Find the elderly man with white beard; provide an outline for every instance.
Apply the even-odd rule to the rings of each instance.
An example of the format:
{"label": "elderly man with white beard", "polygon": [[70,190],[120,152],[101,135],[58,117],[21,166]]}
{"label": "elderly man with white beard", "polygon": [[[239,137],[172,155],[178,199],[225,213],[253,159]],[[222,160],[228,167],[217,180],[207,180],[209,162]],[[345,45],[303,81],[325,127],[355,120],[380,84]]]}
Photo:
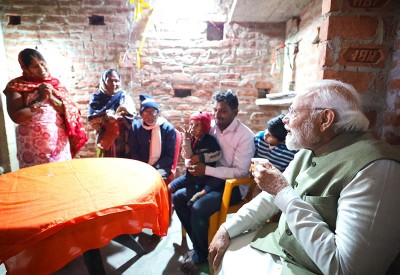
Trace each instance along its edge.
{"label": "elderly man with white beard", "polygon": [[[398,268],[400,243],[400,184],[399,180],[400,162],[400,152],[385,142],[376,140],[367,131],[369,122],[361,110],[359,96],[352,86],[336,80],[322,80],[312,85],[296,96],[283,121],[287,130],[286,145],[291,150],[300,150],[282,175],[272,164],[258,165],[255,170],[255,181],[263,191],[251,201],[242,207],[237,213],[222,224],[209,247],[209,265],[218,274],[384,274]],[[279,223],[267,222],[270,218],[281,211]]]}

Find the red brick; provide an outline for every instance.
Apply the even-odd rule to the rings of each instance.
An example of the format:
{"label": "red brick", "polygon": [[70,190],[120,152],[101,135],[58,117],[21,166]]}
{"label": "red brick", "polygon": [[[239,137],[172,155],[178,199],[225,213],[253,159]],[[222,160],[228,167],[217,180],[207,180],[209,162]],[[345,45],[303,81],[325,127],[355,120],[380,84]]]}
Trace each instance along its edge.
{"label": "red brick", "polygon": [[237,73],[221,73],[219,74],[222,80],[223,79],[233,79],[240,80],[241,78],[241,74]]}
{"label": "red brick", "polygon": [[63,16],[52,15],[48,15],[44,17],[44,19],[43,23],[46,24],[60,24],[60,25],[68,23],[67,22],[67,17]]}
{"label": "red brick", "polygon": [[254,49],[243,48],[239,48],[238,50],[237,48],[236,54],[238,58],[246,58],[250,59],[250,58],[254,57],[255,53]]}
{"label": "red brick", "polygon": [[258,119],[258,120],[262,119],[263,120],[267,117],[269,116],[266,113],[262,112],[253,112],[250,117],[251,120]]}
{"label": "red brick", "polygon": [[191,75],[186,73],[173,73],[172,76],[171,76],[174,81],[174,82],[193,83],[193,79]]}
{"label": "red brick", "polygon": [[331,12],[336,12],[341,10],[342,2],[343,1],[335,0],[323,0],[322,3],[322,13],[323,15]]}
{"label": "red brick", "polygon": [[196,82],[209,81],[217,81],[220,77],[220,75],[216,73],[199,73],[195,75],[194,78]]}
{"label": "red brick", "polygon": [[257,68],[253,66],[237,66],[235,69],[235,71],[242,73],[256,72],[257,70]]}
{"label": "red brick", "polygon": [[365,93],[369,92],[369,88],[373,74],[371,73],[360,72],[346,71],[340,71],[326,70],[324,71],[323,72],[323,78],[326,79],[336,79],[350,84],[353,85],[356,90],[361,93]]}
{"label": "red brick", "polygon": [[397,1],[399,0],[344,0],[343,12],[354,11],[358,11],[360,12],[365,11],[373,13],[382,12],[391,12],[396,10],[396,5],[398,8],[398,4]]}
{"label": "red brick", "polygon": [[400,114],[396,114],[395,112],[386,112],[384,116],[384,118],[383,125],[387,126],[400,127]]}
{"label": "red brick", "polygon": [[180,72],[182,71],[182,67],[177,65],[163,65],[161,69],[164,73]]}
{"label": "red brick", "polygon": [[388,84],[388,88],[393,89],[400,89],[400,79],[391,79]]}
{"label": "red brick", "polygon": [[230,87],[239,87],[241,86],[240,81],[228,80],[224,80],[220,82],[221,86]]}
{"label": "red brick", "polygon": [[161,82],[150,79],[146,80],[143,80],[141,84],[142,84],[142,87],[161,87],[162,85],[162,83]]}
{"label": "red brick", "polygon": [[383,46],[377,45],[353,44],[346,47],[342,47],[340,54],[339,61],[338,63],[344,66],[372,67],[384,68],[387,58],[388,48]]}
{"label": "red brick", "polygon": [[255,83],[255,88],[260,89],[267,89],[269,90],[273,88],[274,86],[272,82],[269,82],[259,81]]}
{"label": "red brick", "polygon": [[[241,100],[243,100],[245,96],[246,97],[257,97],[258,93],[257,89],[253,88],[238,88],[240,89],[236,89],[236,91],[235,91]],[[251,104],[253,104],[252,102]]]}
{"label": "red brick", "polygon": [[328,41],[336,37],[340,37],[344,39],[356,40],[363,39],[371,39],[375,37],[377,31],[378,23],[378,19],[374,17],[370,16],[330,16],[328,20],[329,20],[328,33]]}
{"label": "red brick", "polygon": [[384,77],[383,73],[378,73],[375,77],[373,81],[373,86],[375,87],[374,92],[376,93],[380,93],[384,94],[386,92],[386,88],[385,75]]}
{"label": "red brick", "polygon": [[216,89],[219,85],[219,83],[217,82],[201,81],[203,82],[198,82],[196,83],[196,87],[200,89]]}
{"label": "red brick", "polygon": [[[194,96],[200,98],[207,98],[211,99],[212,96],[214,92],[212,91],[214,90],[204,90],[200,89],[198,90],[194,90],[196,91],[192,92],[192,96]],[[205,104],[207,104],[206,102]]]}
{"label": "red brick", "polygon": [[[191,90],[195,89],[195,84],[183,83],[172,83],[172,87],[175,89],[187,89]],[[158,85],[162,85],[161,83]]]}
{"label": "red brick", "polygon": [[306,27],[309,26],[314,22],[318,22],[321,18],[322,4],[322,0],[314,0],[309,3],[303,10],[300,15],[301,20],[300,23],[300,29],[308,28]]}

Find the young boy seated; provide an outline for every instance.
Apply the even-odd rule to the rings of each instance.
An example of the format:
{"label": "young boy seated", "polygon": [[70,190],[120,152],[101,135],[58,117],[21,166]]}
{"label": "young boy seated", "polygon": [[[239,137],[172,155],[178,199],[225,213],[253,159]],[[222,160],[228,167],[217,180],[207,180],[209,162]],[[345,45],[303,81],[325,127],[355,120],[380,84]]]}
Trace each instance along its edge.
{"label": "young boy seated", "polygon": [[[274,165],[277,169],[283,172],[292,160],[297,151],[290,150],[286,147],[285,142],[287,132],[285,128],[282,119],[286,116],[282,114],[278,116],[271,119],[267,122],[267,128],[263,131],[256,134],[254,140],[256,149],[254,157],[257,158],[263,158],[268,159],[270,163]],[[257,185],[254,191],[253,197],[257,195],[261,190]]]}
{"label": "young boy seated", "polygon": [[[222,151],[216,139],[208,133],[211,127],[211,114],[201,112],[191,116],[189,120],[189,129],[181,128],[183,134],[182,151],[182,156],[185,160],[186,167],[201,162],[214,167],[217,161],[222,158]],[[199,177],[191,175],[187,170],[186,173],[171,182],[168,187],[168,190],[172,193],[181,188],[185,188],[188,195],[192,197],[188,204],[189,207],[208,192],[219,189],[223,190],[225,181],[219,178],[208,176],[203,176]]]}
{"label": "young boy seated", "polygon": [[294,156],[297,151],[290,150],[286,147],[285,142],[287,132],[282,121],[284,115],[282,114],[278,116],[271,119],[267,122],[267,127],[265,131],[262,131],[256,134],[254,140],[256,149],[254,157],[259,158],[263,158],[268,159],[270,163],[274,165],[277,169],[283,172],[294,157]]}

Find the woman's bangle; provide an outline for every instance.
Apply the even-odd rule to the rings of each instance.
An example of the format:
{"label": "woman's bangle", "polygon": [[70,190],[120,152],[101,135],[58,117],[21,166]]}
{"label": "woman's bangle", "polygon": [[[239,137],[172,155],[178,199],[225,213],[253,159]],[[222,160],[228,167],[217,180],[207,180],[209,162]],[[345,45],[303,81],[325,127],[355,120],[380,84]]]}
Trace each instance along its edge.
{"label": "woman's bangle", "polygon": [[35,101],[34,103],[30,105],[30,109],[32,112],[36,112],[42,105],[42,102],[38,101]]}
{"label": "woman's bangle", "polygon": [[63,102],[60,100],[54,97],[55,98],[51,99],[53,103],[54,107],[59,107],[63,105]]}

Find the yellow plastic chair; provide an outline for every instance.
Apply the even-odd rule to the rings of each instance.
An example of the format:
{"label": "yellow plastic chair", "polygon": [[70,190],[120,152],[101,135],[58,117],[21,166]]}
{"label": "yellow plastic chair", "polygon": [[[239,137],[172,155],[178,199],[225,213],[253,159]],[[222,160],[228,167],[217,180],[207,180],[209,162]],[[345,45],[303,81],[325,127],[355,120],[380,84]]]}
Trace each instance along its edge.
{"label": "yellow plastic chair", "polygon": [[[221,207],[219,211],[215,212],[209,219],[208,243],[209,245],[221,224],[225,222],[228,214],[235,213],[246,203],[252,199],[252,195],[254,191],[256,184],[253,178],[244,178],[226,179],[225,186],[221,203]],[[233,188],[240,185],[244,185],[244,184],[248,184],[249,188],[248,192],[245,198],[237,204],[233,205],[229,205]]]}
{"label": "yellow plastic chair", "polygon": [[[221,224],[225,222],[228,214],[235,213],[246,203],[252,199],[252,195],[254,191],[256,184],[253,178],[246,177],[248,178],[242,178],[228,179],[226,180],[220,210],[214,213],[209,219],[208,242],[209,244],[213,238]],[[229,205],[233,188],[240,185],[244,185],[245,184],[249,184],[249,188],[248,192],[246,196],[242,201],[237,204],[233,205]],[[186,232],[182,225],[182,239],[186,238]]]}

